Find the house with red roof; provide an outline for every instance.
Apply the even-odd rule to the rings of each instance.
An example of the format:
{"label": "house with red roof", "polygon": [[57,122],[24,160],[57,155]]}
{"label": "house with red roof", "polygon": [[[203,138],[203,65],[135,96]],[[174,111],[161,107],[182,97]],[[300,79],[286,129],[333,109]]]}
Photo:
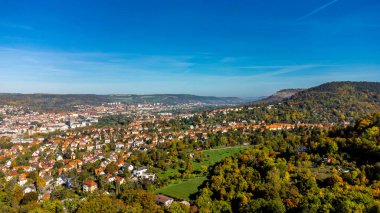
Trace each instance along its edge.
{"label": "house with red roof", "polygon": [[83,183],[83,191],[86,192],[95,192],[93,191],[97,190],[98,186],[97,188],[97,183],[91,180],[85,180]]}

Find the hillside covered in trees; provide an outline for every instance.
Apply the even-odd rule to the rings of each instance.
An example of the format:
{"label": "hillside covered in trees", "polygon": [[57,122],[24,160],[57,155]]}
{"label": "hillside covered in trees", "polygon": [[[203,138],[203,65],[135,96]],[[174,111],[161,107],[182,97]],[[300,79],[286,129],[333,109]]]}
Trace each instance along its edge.
{"label": "hillside covered in trees", "polygon": [[0,93],[0,105],[8,105],[28,107],[34,110],[45,111],[54,111],[71,110],[74,106],[79,105],[99,105],[102,103],[112,102],[112,98],[108,96],[104,95],[80,94],[70,94],[66,95],[50,94],[30,94],[8,93]]}
{"label": "hillside covered in trees", "polygon": [[279,137],[285,139],[284,143],[274,137],[255,147],[237,155],[227,158],[222,162],[214,166],[207,180],[203,185],[195,201],[201,212],[379,212],[380,208],[380,130],[380,113],[358,120],[353,128],[337,129],[326,132],[322,130],[305,130],[299,129],[298,136],[286,133]]}
{"label": "hillside covered in trees", "polygon": [[242,112],[238,112],[230,117],[246,118],[253,119],[257,121],[263,121],[271,123],[279,122],[296,123],[294,122],[315,123],[329,123],[342,124],[348,122],[352,122],[356,119],[362,116],[371,114],[380,111],[380,83],[376,82],[331,82],[315,87],[297,92],[290,97],[278,100],[259,102],[246,106]]}
{"label": "hillside covered in trees", "polygon": [[376,82],[334,82],[323,84],[295,94],[289,100],[285,101],[285,104],[293,108],[298,108],[298,110],[311,116],[318,116],[324,118],[333,118],[337,120],[353,119],[365,115],[367,115],[380,110],[380,83]]}

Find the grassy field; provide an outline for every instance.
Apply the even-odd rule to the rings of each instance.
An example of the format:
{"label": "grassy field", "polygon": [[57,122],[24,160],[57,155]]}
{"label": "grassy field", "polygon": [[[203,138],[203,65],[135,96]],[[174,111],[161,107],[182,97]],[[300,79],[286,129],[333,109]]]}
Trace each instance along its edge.
{"label": "grassy field", "polygon": [[[235,146],[233,147],[226,147],[202,151],[204,155],[204,160],[201,162],[194,162],[193,165],[195,171],[200,171],[200,170],[201,165],[211,166],[218,162],[219,162],[225,158],[241,151],[248,148],[248,146]],[[165,171],[156,175],[158,175],[160,179],[165,179],[173,177],[180,169],[185,169],[183,168],[170,168]]]}
{"label": "grassy field", "polygon": [[206,179],[206,177],[195,177],[197,178],[193,178],[185,180],[180,180],[176,183],[177,182],[172,183],[167,186],[156,191],[156,193],[158,193],[166,195],[177,199],[184,200],[189,200],[189,196],[197,192],[198,188]]}
{"label": "grassy field", "polygon": [[194,162],[193,167],[194,165],[194,170],[199,171],[201,165],[211,166],[219,162],[225,158],[229,156],[233,155],[242,151],[243,150],[248,148],[248,146],[235,146],[233,147],[227,147],[216,149],[206,150],[202,151],[204,155],[204,159],[202,162],[198,163],[199,162]]}
{"label": "grassy field", "polygon": [[160,179],[167,179],[173,177],[179,170],[179,168],[170,168],[165,171],[157,174]]}
{"label": "grassy field", "polygon": [[[181,180],[174,180],[168,185],[156,191],[158,193],[164,194],[168,196],[173,197],[178,199],[189,200],[190,195],[196,192],[198,188],[203,182],[207,178],[204,176],[198,177],[187,179]],[[243,150],[248,148],[248,146],[237,146],[233,147],[227,147],[216,149],[206,150],[202,151],[204,155],[204,159],[201,163],[195,162],[193,163],[194,171],[200,171],[201,165],[211,166],[219,162],[225,158],[240,152]],[[175,169],[169,169],[163,173],[157,175],[161,178],[166,178],[174,176],[179,170],[179,168]]]}

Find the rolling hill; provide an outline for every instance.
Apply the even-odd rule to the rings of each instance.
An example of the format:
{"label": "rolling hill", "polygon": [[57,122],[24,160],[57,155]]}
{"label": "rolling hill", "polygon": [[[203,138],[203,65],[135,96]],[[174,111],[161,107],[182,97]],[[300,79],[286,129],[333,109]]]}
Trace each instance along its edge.
{"label": "rolling hill", "polygon": [[351,122],[356,118],[374,113],[380,111],[380,82],[330,82],[318,86],[303,90],[290,90],[287,94],[294,92],[290,97],[286,95],[283,97],[279,96],[284,90],[280,91],[266,99],[254,103],[253,106],[265,106],[272,105],[270,109],[266,108],[255,109],[251,114],[258,120],[262,119],[271,122],[298,122],[298,121],[310,123],[338,123]]}
{"label": "rolling hill", "polygon": [[380,110],[380,83],[376,82],[331,82],[299,92],[295,94],[285,101],[287,105],[295,108],[302,112],[308,112],[309,116],[313,117],[318,116],[327,120],[331,119],[336,121],[341,120],[352,120],[358,117],[371,114]]}
{"label": "rolling hill", "polygon": [[117,102],[128,104],[160,103],[167,104],[203,103],[208,104],[222,105],[231,104],[240,104],[246,102],[242,99],[233,97],[223,97],[201,96],[182,94],[164,94],[142,95],[106,95],[84,94],[30,94],[8,93],[0,93],[0,105],[7,105],[26,106],[32,109],[49,111],[70,110],[76,105],[99,105],[104,103]]}
{"label": "rolling hill", "polygon": [[246,100],[234,97],[222,97],[204,96],[200,96],[185,94],[154,94],[152,95],[112,95],[109,97],[116,101],[120,101],[124,103],[132,104],[145,103],[158,103],[173,104],[194,103],[198,102],[210,104],[237,104],[242,103]]}
{"label": "rolling hill", "polygon": [[305,89],[282,89],[284,90],[277,91],[277,92],[273,94],[268,97],[266,97],[262,99],[255,101],[258,103],[266,103],[276,101],[280,101],[284,99],[289,98],[299,92],[303,91]]}

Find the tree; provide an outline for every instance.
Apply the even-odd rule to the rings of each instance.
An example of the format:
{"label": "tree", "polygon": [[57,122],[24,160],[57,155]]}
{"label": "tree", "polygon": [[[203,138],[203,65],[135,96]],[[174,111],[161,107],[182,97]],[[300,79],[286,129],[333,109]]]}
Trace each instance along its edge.
{"label": "tree", "polygon": [[212,212],[215,212],[228,213],[232,212],[231,204],[229,202],[223,201],[214,201],[212,204]]}
{"label": "tree", "polygon": [[11,194],[11,206],[14,207],[18,207],[23,197],[23,192],[22,188],[18,185],[16,185]]}
{"label": "tree", "polygon": [[189,161],[186,161],[186,164],[184,174],[187,175],[191,174],[193,171],[193,165],[191,160],[187,160]]}
{"label": "tree", "polygon": [[26,193],[22,199],[21,202],[23,204],[27,204],[31,202],[36,202],[38,200],[38,196],[36,192],[29,192],[31,193]]}
{"label": "tree", "polygon": [[79,213],[95,213],[99,212],[110,213],[119,213],[127,211],[127,209],[124,203],[120,200],[116,199],[112,199],[108,196],[104,195],[95,195],[95,196],[88,199],[80,203],[79,207],[77,211]]}
{"label": "tree", "polygon": [[161,211],[159,206],[155,204],[155,195],[149,192],[142,190],[125,190],[120,196],[120,197],[125,203],[128,207],[128,208],[132,207],[137,209],[141,208],[148,212],[157,212]]}
{"label": "tree", "polygon": [[44,180],[45,179],[39,176],[37,176],[36,181],[36,188],[40,189],[38,188],[44,188],[46,185],[46,181]]}
{"label": "tree", "polygon": [[200,167],[201,173],[204,174],[202,175],[207,174],[208,170],[208,166],[204,165],[201,165]]}
{"label": "tree", "polygon": [[77,209],[79,204],[79,200],[77,199],[68,199],[64,200],[63,204],[67,211],[70,213],[76,212]]}
{"label": "tree", "polygon": [[267,201],[264,199],[260,198],[260,199],[250,201],[244,211],[247,212],[260,212],[264,213],[265,212],[282,213],[286,212],[286,209],[284,205],[280,199],[269,200]]}
{"label": "tree", "polygon": [[201,208],[202,209],[210,209],[212,200],[211,198],[213,193],[212,192],[209,188],[204,188],[202,189],[201,189],[197,198],[195,202],[197,206]]}
{"label": "tree", "polygon": [[118,169],[118,167],[115,163],[111,163],[107,165],[105,169],[105,172],[110,174],[114,174]]}
{"label": "tree", "polygon": [[46,200],[48,201],[43,201],[41,204],[42,211],[43,210],[47,212],[54,212],[56,213],[63,212],[63,206],[60,200]]}
{"label": "tree", "polygon": [[168,213],[188,213],[190,212],[190,208],[182,204],[175,202],[173,202],[167,210]]}

